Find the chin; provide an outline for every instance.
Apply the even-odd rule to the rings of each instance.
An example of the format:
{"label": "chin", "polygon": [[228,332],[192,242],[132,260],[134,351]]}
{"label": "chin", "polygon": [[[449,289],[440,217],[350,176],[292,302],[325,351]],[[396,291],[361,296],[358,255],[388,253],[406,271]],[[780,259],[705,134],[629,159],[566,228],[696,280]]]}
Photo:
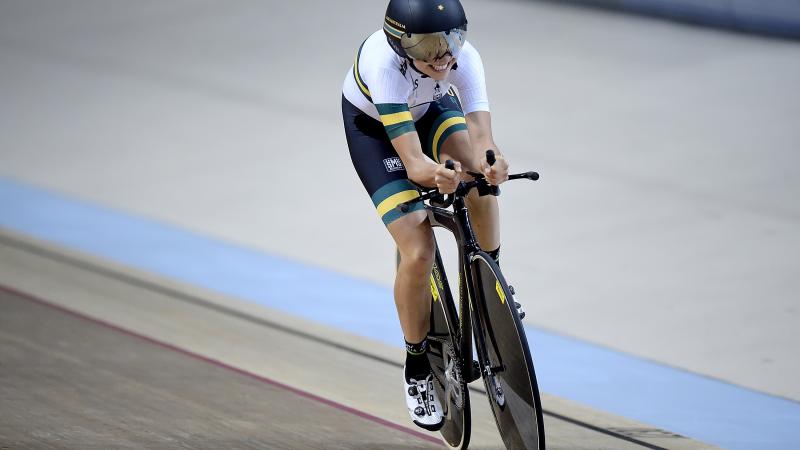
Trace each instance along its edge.
{"label": "chin", "polygon": [[448,68],[448,69],[442,72],[435,72],[433,71],[428,75],[432,78],[437,81],[442,81],[446,79],[449,74],[451,69]]}

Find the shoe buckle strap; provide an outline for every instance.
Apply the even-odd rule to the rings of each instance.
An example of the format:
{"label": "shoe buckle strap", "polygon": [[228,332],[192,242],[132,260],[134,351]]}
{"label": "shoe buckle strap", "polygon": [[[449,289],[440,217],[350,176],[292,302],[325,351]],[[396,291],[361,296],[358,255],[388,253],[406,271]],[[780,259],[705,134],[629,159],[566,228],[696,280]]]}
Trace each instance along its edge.
{"label": "shoe buckle strap", "polygon": [[429,388],[427,380],[417,383],[419,395],[422,397],[423,404],[427,415],[431,415],[432,413],[430,405]]}

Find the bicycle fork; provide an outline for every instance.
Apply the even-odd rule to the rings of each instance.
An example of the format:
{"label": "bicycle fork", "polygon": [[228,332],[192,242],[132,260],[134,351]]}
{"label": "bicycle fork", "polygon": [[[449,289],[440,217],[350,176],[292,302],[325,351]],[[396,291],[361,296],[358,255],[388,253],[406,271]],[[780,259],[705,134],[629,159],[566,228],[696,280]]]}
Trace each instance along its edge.
{"label": "bicycle fork", "polygon": [[[490,358],[486,345],[495,345],[487,343],[483,331],[488,325],[485,321],[483,315],[488,313],[484,306],[485,299],[479,299],[475,286],[477,281],[474,277],[479,277],[479,273],[470,273],[466,288],[469,300],[467,302],[471,318],[474,323],[472,329],[481,331],[474,334],[476,349],[478,357],[477,367],[473,364],[472,373],[468,381],[473,382],[482,376],[487,382],[487,386],[491,392],[487,392],[487,395],[493,395],[497,404],[501,407],[505,405],[505,399],[503,386],[496,375],[501,372],[505,371],[505,365],[499,360],[495,366]],[[472,261],[464,260],[465,271],[472,271]],[[471,260],[472,251],[464,257]]]}

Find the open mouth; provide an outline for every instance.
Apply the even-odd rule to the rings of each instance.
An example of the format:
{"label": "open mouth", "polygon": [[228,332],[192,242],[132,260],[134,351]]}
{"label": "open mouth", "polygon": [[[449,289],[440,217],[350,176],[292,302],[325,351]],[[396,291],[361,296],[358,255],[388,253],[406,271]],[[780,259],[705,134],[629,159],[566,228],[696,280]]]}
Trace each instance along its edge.
{"label": "open mouth", "polygon": [[428,64],[428,67],[432,69],[434,72],[441,73],[445,72],[451,67],[454,60],[451,60],[446,63],[441,65],[435,64]]}

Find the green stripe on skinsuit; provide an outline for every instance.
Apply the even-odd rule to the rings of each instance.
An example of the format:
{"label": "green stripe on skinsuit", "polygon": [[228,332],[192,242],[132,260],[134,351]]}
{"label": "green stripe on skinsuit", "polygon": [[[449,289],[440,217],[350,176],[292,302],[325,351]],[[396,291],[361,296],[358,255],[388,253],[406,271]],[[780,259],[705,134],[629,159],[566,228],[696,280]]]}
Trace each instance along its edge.
{"label": "green stripe on skinsuit", "polygon": [[[381,117],[385,116],[389,116],[394,114],[408,112],[410,115],[408,104],[404,103],[384,103],[380,104],[374,104]],[[405,121],[390,125],[385,127],[390,140],[409,132],[416,131],[413,120],[411,121]]]}
{"label": "green stripe on skinsuit", "polygon": [[440,144],[444,143],[449,136],[458,131],[466,131],[468,127],[464,124],[456,124],[446,129],[440,137],[439,141],[437,154],[433,155],[436,162],[440,164],[439,157],[443,145]]}
{"label": "green stripe on skinsuit", "polygon": [[400,179],[388,183],[380,188],[373,194],[371,198],[376,209],[378,205],[386,199],[393,195],[403,191],[417,189],[411,182],[406,179]]}
{"label": "green stripe on skinsuit", "polygon": [[390,140],[407,133],[416,131],[416,129],[413,121],[407,121],[386,127],[385,127]]}
{"label": "green stripe on skinsuit", "polygon": [[408,104],[404,103],[382,103],[380,104],[375,104],[375,106],[381,116],[386,115],[402,112],[409,111]]}
{"label": "green stripe on skinsuit", "polygon": [[[417,189],[408,179],[400,179],[388,183],[380,188],[373,194],[371,198],[376,209],[384,200],[400,192]],[[395,208],[393,208],[385,213],[381,218],[386,226],[390,223],[406,214]],[[408,212],[420,210],[424,208],[423,204],[420,202],[411,206]]]}
{"label": "green stripe on skinsuit", "polygon": [[463,107],[462,106],[459,98],[452,86],[448,92],[451,97],[453,97],[453,98],[458,106],[459,109],[463,111]]}
{"label": "green stripe on skinsuit", "polygon": [[450,118],[455,117],[464,116],[460,111],[448,110],[439,115],[434,121],[430,129],[430,132],[428,138],[428,142],[429,148],[432,148],[433,142],[433,138],[436,132],[443,122]]}
{"label": "green stripe on skinsuit", "polygon": [[[430,131],[427,142],[428,146],[426,150],[431,155],[433,155],[433,150],[434,144],[433,140],[437,131],[441,126],[443,122],[453,117],[461,117],[464,115],[459,111],[449,110],[451,111],[446,111],[439,115],[431,126]],[[441,136],[439,141],[444,142],[445,136]],[[441,142],[438,147],[441,148]],[[446,135],[449,136],[449,133]]]}
{"label": "green stripe on skinsuit", "polygon": [[410,207],[408,212],[404,213],[396,209],[392,209],[382,216],[382,220],[385,225],[389,225],[390,223],[411,212],[421,210],[425,207],[421,202],[417,202]]}

